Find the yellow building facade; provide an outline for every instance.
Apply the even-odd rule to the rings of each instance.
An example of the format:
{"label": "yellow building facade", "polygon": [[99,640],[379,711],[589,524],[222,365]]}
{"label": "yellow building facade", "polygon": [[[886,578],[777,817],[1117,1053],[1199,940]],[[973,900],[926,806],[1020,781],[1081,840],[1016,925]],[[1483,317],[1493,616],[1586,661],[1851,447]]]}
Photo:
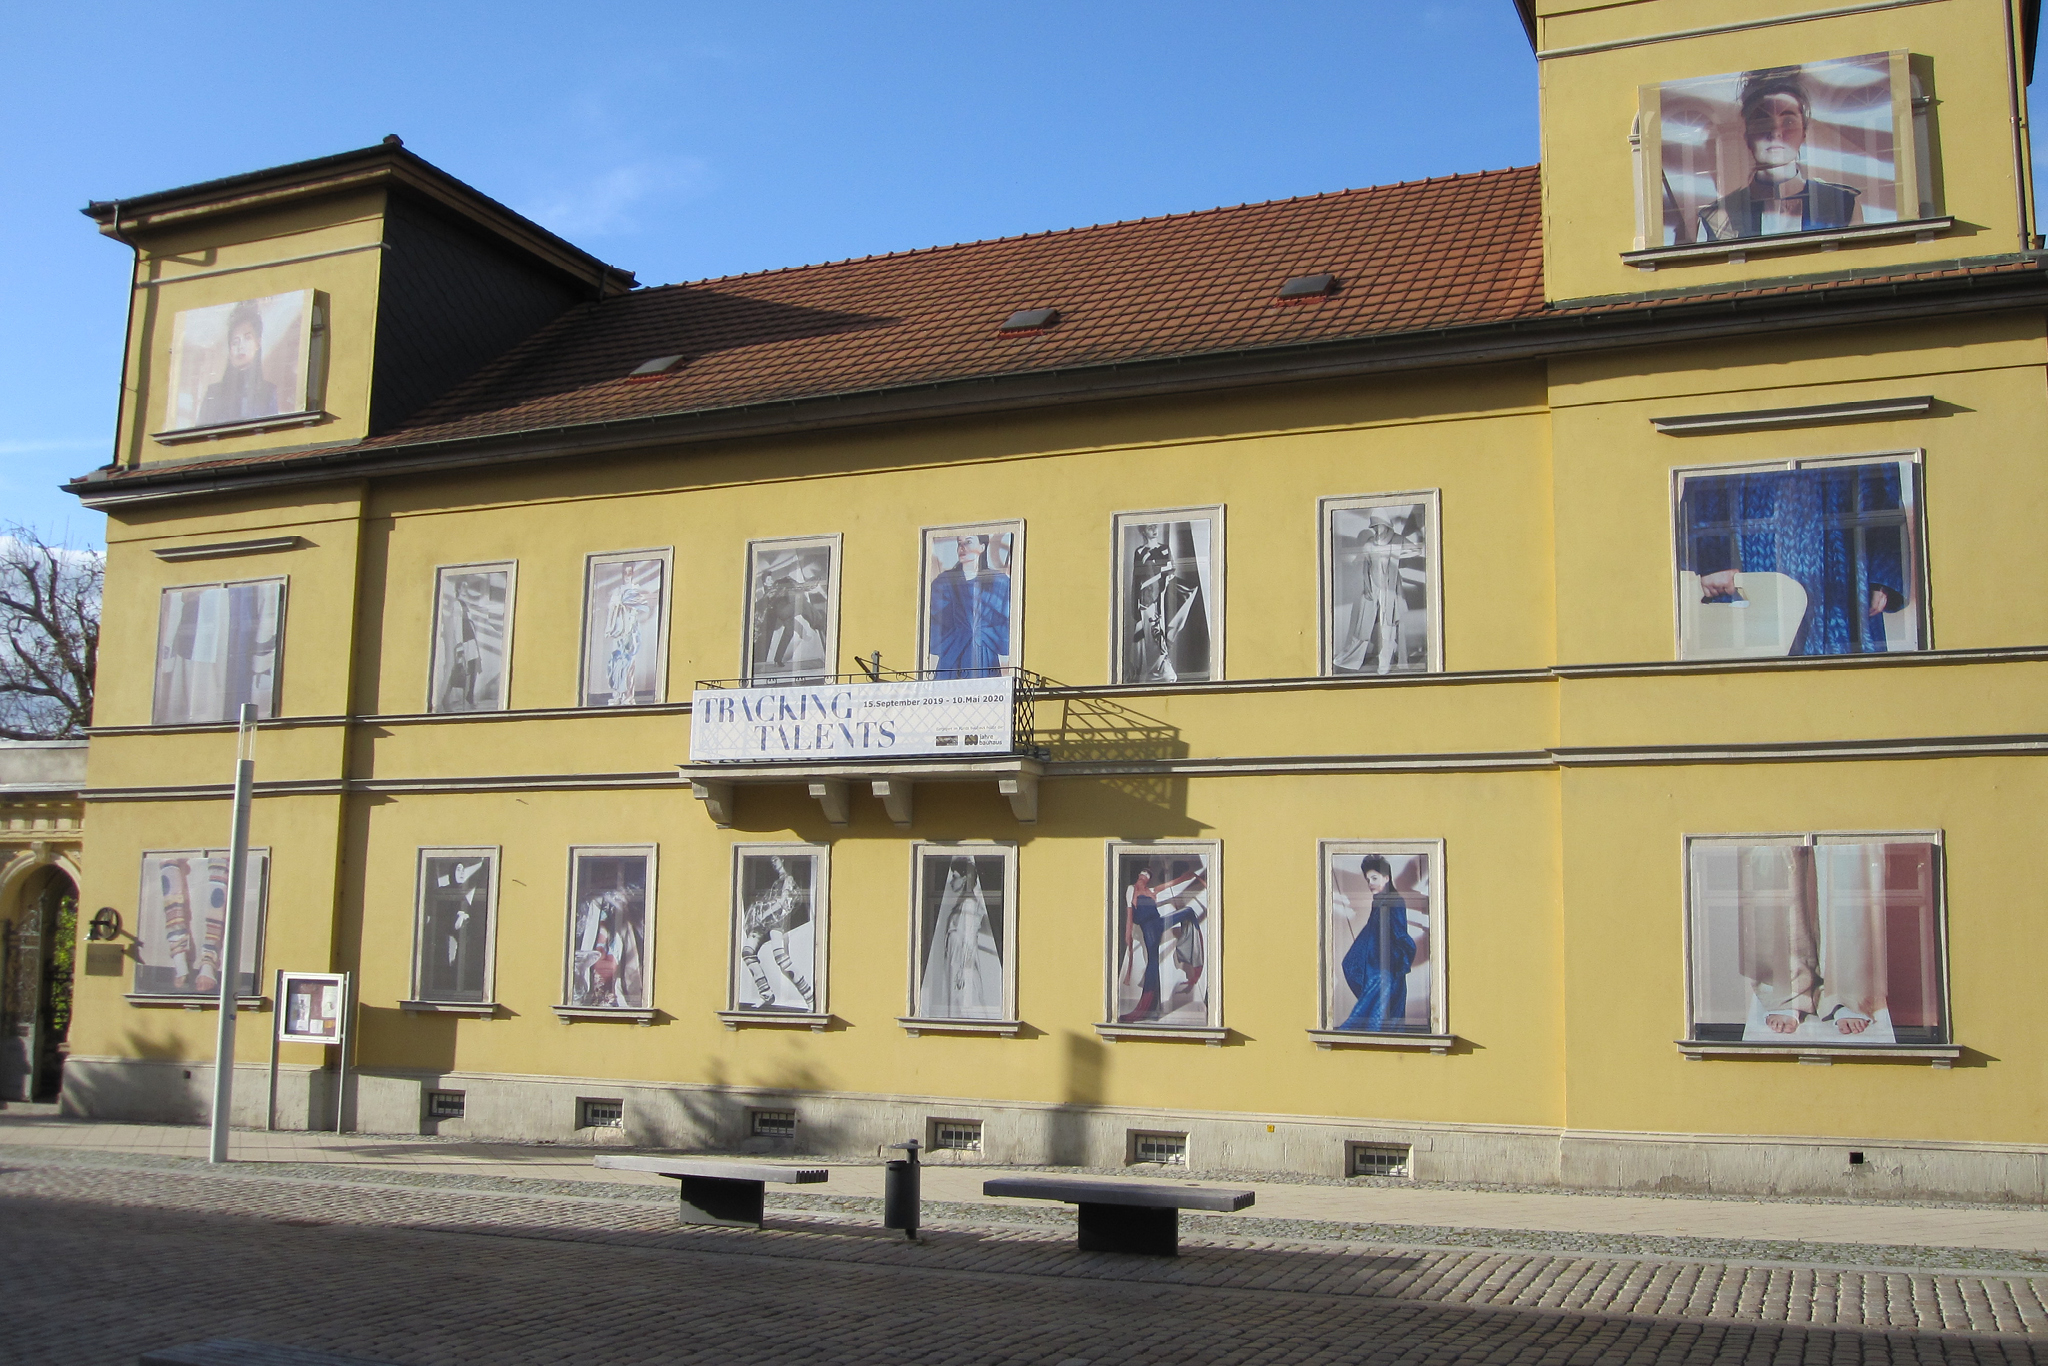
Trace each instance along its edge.
{"label": "yellow building facade", "polygon": [[[1543,166],[649,290],[392,145],[87,209],[136,259],[116,458],[71,487],[110,518],[104,651],[86,795],[93,845],[79,904],[119,910],[125,943],[78,978],[64,1103],[83,1115],[202,1118],[208,1094],[236,708],[260,713],[245,1000],[268,1012],[277,970],[354,974],[354,1071],[338,1119],[355,1129],[846,1154],[913,1137],[983,1161],[1302,1171],[1603,1187],[2048,1199],[2031,943],[2048,608],[2024,584],[2043,487],[2045,293],[2023,124],[2036,9],[2004,0],[1888,0],[1796,14],[1768,1],[1526,8],[1543,88]],[[335,1124],[331,1048],[284,1044],[278,1123]],[[264,1123],[267,1028],[243,1030],[237,1121]]]}

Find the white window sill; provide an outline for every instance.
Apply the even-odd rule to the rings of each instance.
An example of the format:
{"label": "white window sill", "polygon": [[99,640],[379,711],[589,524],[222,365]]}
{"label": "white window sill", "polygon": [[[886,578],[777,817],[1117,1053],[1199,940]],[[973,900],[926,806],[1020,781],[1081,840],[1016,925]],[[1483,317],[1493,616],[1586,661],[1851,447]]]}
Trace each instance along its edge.
{"label": "white window sill", "polygon": [[1952,216],[1889,223],[1863,224],[1842,228],[1778,234],[1707,243],[1666,246],[1621,253],[1622,262],[1645,271],[1655,271],[1661,265],[1706,261],[1745,262],[1750,254],[1801,249],[1837,250],[1841,244],[1909,238],[1926,243],[1955,227]]}
{"label": "white window sill", "polygon": [[320,409],[307,409],[301,411],[208,426],[184,428],[150,433],[150,439],[162,445],[171,445],[259,433],[282,428],[316,425],[333,419],[331,415]]}
{"label": "white window sill", "polygon": [[1818,1044],[1810,1042],[1774,1043],[1750,1042],[1711,1042],[1680,1040],[1675,1045],[1686,1059],[1695,1061],[1722,1058],[1793,1058],[1802,1063],[1830,1066],[1835,1059],[1906,1061],[1923,1061],[1936,1068],[1948,1070],[1964,1051],[1956,1045],[1890,1045]]}
{"label": "white window sill", "polygon": [[398,1002],[400,1009],[408,1013],[425,1014],[450,1014],[486,1018],[494,1016],[500,1007],[496,1002],[479,1003],[414,1000],[402,1000]]}
{"label": "white window sill", "polygon": [[1113,1041],[1154,1040],[1201,1041],[1214,1046],[1222,1046],[1229,1034],[1229,1029],[1221,1027],[1205,1027],[1115,1024],[1097,1023],[1093,1027],[1098,1036]]}
{"label": "white window sill", "polygon": [[557,1005],[552,1008],[563,1023],[570,1024],[579,1021],[613,1021],[630,1022],[642,1025],[651,1025],[657,1013],[654,1009],[610,1008],[589,1008]]}
{"label": "white window sill", "polygon": [[909,1037],[918,1037],[920,1033],[996,1035],[1013,1038],[1023,1028],[1023,1022],[1016,1020],[991,1021],[938,1019],[915,1017],[898,1017],[898,1022]]}
{"label": "white window sill", "polygon": [[[172,1007],[193,1010],[219,1009],[218,994],[156,993],[128,993],[125,998],[130,1005],[140,1007]],[[237,1010],[263,1010],[269,1007],[269,997],[259,995],[236,997]]]}
{"label": "white window sill", "polygon": [[1336,1047],[1358,1047],[1417,1051],[1426,1050],[1435,1055],[1447,1055],[1458,1040],[1456,1035],[1444,1035],[1326,1030],[1308,1030],[1308,1034],[1321,1050]]}
{"label": "white window sill", "polygon": [[729,1031],[749,1026],[764,1027],[805,1027],[821,1033],[834,1019],[829,1013],[813,1013],[784,1010],[721,1010],[716,1013]]}

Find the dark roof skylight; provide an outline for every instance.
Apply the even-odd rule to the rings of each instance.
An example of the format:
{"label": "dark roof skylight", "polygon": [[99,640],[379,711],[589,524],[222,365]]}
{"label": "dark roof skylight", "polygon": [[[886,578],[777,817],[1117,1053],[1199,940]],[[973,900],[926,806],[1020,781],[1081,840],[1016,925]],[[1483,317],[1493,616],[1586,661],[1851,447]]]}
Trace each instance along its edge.
{"label": "dark roof skylight", "polygon": [[1060,314],[1056,308],[1023,309],[1014,313],[999,327],[999,331],[1011,332],[1043,329],[1050,326],[1058,320]]}
{"label": "dark roof skylight", "polygon": [[1336,292],[1340,283],[1333,274],[1322,273],[1291,277],[1281,287],[1277,297],[1282,300],[1304,299],[1328,295]]}

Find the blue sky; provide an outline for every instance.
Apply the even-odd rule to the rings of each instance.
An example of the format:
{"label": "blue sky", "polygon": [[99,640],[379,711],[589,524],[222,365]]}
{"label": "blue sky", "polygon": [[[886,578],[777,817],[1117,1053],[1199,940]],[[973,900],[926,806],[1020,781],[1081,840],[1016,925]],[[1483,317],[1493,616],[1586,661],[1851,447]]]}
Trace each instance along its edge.
{"label": "blue sky", "polygon": [[92,542],[101,524],[53,486],[105,460],[111,444],[128,254],[76,212],[87,200],[128,196],[370,144],[395,131],[419,154],[651,284],[1516,164],[1537,159],[1536,68],[1509,0],[1272,0],[1256,5],[1175,0],[1031,0],[1018,4],[770,0],[568,4],[14,5],[0,62],[0,181],[8,190],[0,252],[0,516]]}

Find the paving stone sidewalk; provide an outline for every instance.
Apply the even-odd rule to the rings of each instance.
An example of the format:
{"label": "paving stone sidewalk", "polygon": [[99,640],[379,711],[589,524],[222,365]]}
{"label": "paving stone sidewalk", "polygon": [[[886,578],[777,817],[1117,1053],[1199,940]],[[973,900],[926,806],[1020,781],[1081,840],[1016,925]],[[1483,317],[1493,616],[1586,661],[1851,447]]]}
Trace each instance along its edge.
{"label": "paving stone sidewalk", "polygon": [[1576,1363],[2048,1361],[2048,1283],[2037,1277],[1776,1266],[1221,1236],[1191,1224],[1186,1256],[1171,1260],[1078,1253],[1062,1226],[943,1221],[915,1246],[858,1215],[777,1211],[764,1232],[680,1229],[669,1201],[447,1186],[406,1186],[257,1169],[145,1168],[20,1147],[0,1152],[0,1357],[23,1362],[131,1361],[143,1349],[225,1335],[410,1363],[583,1361],[934,1363],[1368,1362],[1404,1366],[1466,1359]]}

